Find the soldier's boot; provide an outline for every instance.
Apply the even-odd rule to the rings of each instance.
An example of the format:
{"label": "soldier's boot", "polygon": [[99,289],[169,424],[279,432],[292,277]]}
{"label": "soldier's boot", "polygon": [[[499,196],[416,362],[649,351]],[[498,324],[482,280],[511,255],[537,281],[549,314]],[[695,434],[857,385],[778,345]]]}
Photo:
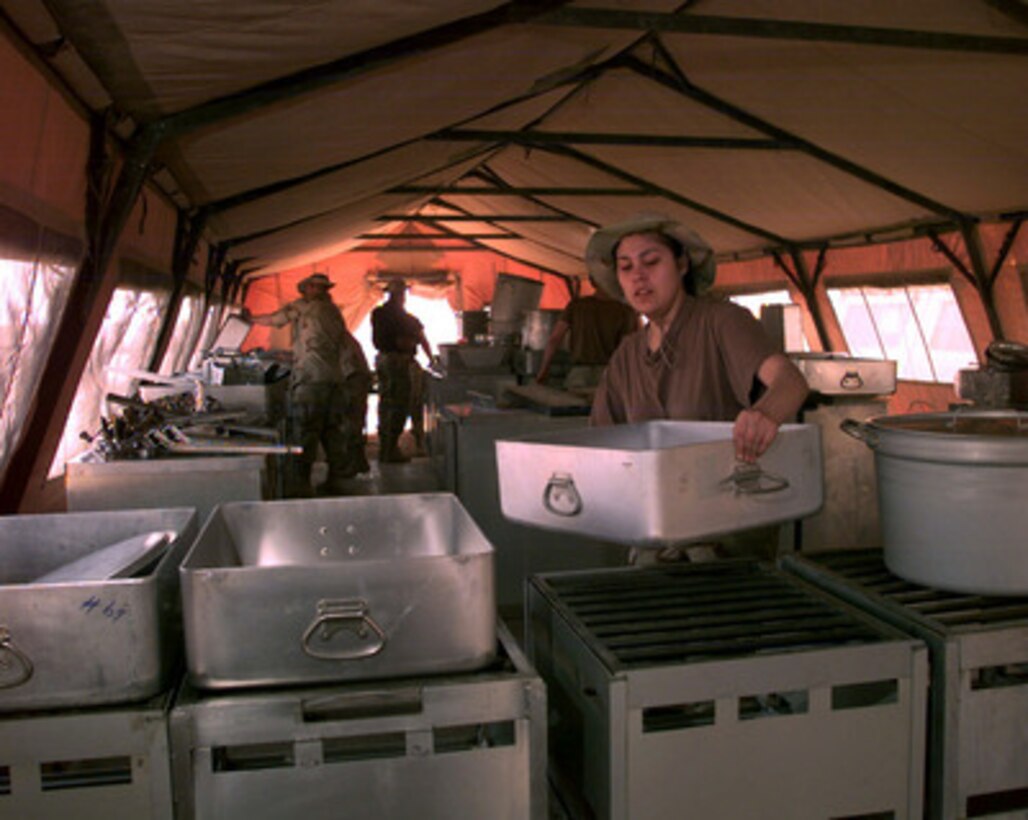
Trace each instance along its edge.
{"label": "soldier's boot", "polygon": [[293,460],[286,472],[286,479],[284,493],[287,498],[312,498],[314,494],[311,484],[311,474],[312,464],[306,461],[298,460]]}
{"label": "soldier's boot", "polygon": [[398,445],[398,437],[392,434],[384,434],[380,436],[380,444],[379,463],[404,463],[409,462],[409,458],[403,454]]}

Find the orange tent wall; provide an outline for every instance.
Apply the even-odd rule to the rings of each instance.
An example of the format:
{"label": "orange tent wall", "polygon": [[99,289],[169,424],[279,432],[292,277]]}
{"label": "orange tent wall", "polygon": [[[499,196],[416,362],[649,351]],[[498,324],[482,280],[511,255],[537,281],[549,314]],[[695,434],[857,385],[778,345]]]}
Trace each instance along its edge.
{"label": "orange tent wall", "polygon": [[[408,277],[413,292],[420,295],[444,295],[453,310],[480,310],[492,301],[497,274],[506,274],[542,282],[544,287],[540,302],[541,309],[555,309],[563,307],[571,296],[564,280],[486,250],[433,253],[431,267],[420,267]],[[331,298],[342,310],[348,328],[355,330],[382,298],[381,286],[374,286],[370,280],[385,268],[380,262],[389,255],[362,251],[349,251],[318,263],[251,280],[243,302],[255,314],[268,313],[298,297],[297,283],[315,271],[327,274],[335,286],[331,291]],[[254,327],[247,339],[243,349],[264,348],[288,348],[290,344],[289,328]],[[430,283],[430,273],[447,274],[460,285],[441,288]],[[391,276],[399,272],[394,268],[389,268]]]}
{"label": "orange tent wall", "polygon": [[0,39],[0,96],[5,114],[0,124],[0,200],[56,230],[78,237],[84,236],[85,172],[89,141],[88,124],[30,61],[6,38]]}

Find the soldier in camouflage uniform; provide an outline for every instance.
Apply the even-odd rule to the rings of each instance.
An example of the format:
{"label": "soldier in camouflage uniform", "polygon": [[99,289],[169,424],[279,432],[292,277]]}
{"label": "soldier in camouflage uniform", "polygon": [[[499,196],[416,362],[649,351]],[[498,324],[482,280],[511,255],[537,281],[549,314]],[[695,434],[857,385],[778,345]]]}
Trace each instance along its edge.
{"label": "soldier in camouflage uniform", "polygon": [[[363,460],[363,445],[358,462],[354,442],[360,435],[361,426],[354,431],[354,404],[360,400],[352,378],[349,391],[346,377],[359,373],[361,360],[366,373],[367,365],[362,353],[357,362],[352,351],[360,346],[347,329],[340,311],[327,293],[334,285],[325,274],[314,273],[297,284],[302,297],[269,314],[254,317],[245,310],[244,317],[256,324],[277,327],[292,324],[293,362],[290,385],[293,437],[298,438],[303,450],[302,455],[293,461],[287,495],[311,496],[311,468],[317,458],[319,443],[324,450],[328,466],[328,480],[321,490],[330,495],[346,491],[341,482],[357,474]],[[344,362],[351,372],[344,373]]]}

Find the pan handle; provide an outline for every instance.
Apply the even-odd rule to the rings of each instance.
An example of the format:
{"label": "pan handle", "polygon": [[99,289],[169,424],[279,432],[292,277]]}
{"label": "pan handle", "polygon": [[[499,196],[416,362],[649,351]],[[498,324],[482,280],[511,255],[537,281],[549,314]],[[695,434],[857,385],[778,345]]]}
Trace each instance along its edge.
{"label": "pan handle", "polygon": [[[34,673],[34,667],[29,657],[15,646],[9,628],[0,624],[0,689],[14,688],[28,681]],[[8,671],[13,671],[13,675],[8,679]]]}
{"label": "pan handle", "polygon": [[737,495],[763,495],[781,491],[786,489],[791,485],[787,478],[764,470],[758,463],[737,462],[732,474],[720,482],[721,486],[732,486]]}
{"label": "pan handle", "polygon": [[840,388],[846,390],[858,390],[864,386],[864,382],[859,372],[854,370],[850,370],[845,372],[841,378],[839,384]]}
{"label": "pan handle", "polygon": [[[320,600],[317,605],[317,614],[302,636],[301,645],[304,652],[313,658],[325,660],[355,660],[369,658],[381,652],[387,641],[386,634],[370,614],[367,603],[360,599],[346,600]],[[316,640],[326,644],[341,630],[347,630],[362,642],[355,647],[323,649],[312,644]]]}
{"label": "pan handle", "polygon": [[564,517],[572,517],[577,515],[582,511],[583,505],[581,497],[575,485],[573,477],[570,473],[555,473],[550,477],[543,494],[543,505],[551,513]]}
{"label": "pan handle", "polygon": [[869,424],[851,419],[845,419],[839,423],[841,431],[854,438],[861,441],[874,450],[878,444],[878,436]]}
{"label": "pan handle", "polygon": [[339,693],[314,697],[303,700],[301,704],[303,722],[330,722],[373,717],[377,718],[391,716],[421,714],[424,710],[422,691],[421,687],[413,686],[394,689]]}

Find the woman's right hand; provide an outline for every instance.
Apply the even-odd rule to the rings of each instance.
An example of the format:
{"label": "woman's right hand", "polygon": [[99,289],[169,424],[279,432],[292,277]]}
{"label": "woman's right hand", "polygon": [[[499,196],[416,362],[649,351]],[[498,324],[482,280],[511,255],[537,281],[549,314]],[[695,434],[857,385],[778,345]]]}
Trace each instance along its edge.
{"label": "woman's right hand", "polygon": [[735,421],[733,429],[733,440],[735,447],[737,460],[754,463],[770,446],[777,434],[779,428],[779,424],[759,410],[750,408],[741,411]]}

